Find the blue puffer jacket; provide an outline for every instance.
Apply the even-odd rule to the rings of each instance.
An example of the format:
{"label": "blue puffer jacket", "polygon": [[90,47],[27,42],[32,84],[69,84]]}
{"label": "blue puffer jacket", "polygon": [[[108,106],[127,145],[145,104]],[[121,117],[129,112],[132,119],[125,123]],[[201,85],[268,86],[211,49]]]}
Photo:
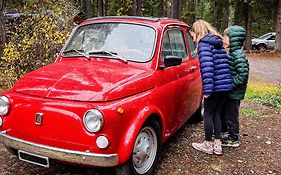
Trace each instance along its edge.
{"label": "blue puffer jacket", "polygon": [[229,63],[228,61],[228,57],[222,45],[222,41],[218,36],[210,34],[208,34],[200,40],[198,46],[198,52],[200,63],[201,72],[203,85],[203,94],[206,95],[210,95],[214,92],[223,92],[232,90],[232,80]]}

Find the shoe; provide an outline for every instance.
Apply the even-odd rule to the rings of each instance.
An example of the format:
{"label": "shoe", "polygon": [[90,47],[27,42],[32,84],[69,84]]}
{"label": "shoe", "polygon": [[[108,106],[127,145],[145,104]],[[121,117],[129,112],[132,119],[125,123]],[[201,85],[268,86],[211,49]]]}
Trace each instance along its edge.
{"label": "shoe", "polygon": [[192,147],[197,150],[208,154],[213,154],[213,142],[207,141],[202,142],[204,143],[192,143]]}
{"label": "shoe", "polygon": [[223,140],[228,138],[229,137],[229,133],[228,132],[225,132],[221,133],[221,139]]}
{"label": "shoe", "polygon": [[227,139],[222,139],[222,146],[227,147],[239,147],[240,144],[238,140],[236,141],[233,140],[229,138]]}
{"label": "shoe", "polygon": [[214,154],[218,155],[222,155],[222,147],[220,139],[219,141],[215,141],[213,146],[213,150]]}

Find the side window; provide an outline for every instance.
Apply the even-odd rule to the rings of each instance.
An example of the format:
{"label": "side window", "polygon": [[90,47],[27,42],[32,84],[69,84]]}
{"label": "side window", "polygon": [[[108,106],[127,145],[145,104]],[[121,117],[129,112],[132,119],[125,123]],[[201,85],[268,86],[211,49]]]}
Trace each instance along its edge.
{"label": "side window", "polygon": [[267,39],[269,40],[275,40],[276,37],[273,35],[272,36]]}
{"label": "side window", "polygon": [[193,58],[197,57],[195,44],[192,37],[188,31],[187,34],[188,44],[190,51],[192,59]]}
{"label": "side window", "polygon": [[168,30],[164,35],[162,46],[162,59],[163,61],[165,57],[169,55],[172,56],[176,56],[183,59],[187,59],[187,53],[184,40],[183,34],[181,30]]}

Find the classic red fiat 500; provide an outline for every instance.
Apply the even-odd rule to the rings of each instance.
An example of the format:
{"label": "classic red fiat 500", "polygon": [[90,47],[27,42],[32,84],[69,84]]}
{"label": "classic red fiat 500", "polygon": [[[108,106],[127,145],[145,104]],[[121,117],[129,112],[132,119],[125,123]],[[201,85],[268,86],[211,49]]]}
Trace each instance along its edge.
{"label": "classic red fiat 500", "polygon": [[192,116],[199,116],[202,96],[202,86],[198,59],[194,51],[194,45],[186,24],[177,20],[139,17],[105,17],[87,20],[76,28],[59,55],[55,63],[45,66],[26,75],[16,82],[13,88],[3,93],[0,97],[0,140],[9,150],[17,154],[20,160],[47,167],[50,161],[56,161],[78,165],[97,167],[116,167],[117,174],[150,174],[155,166],[162,144],[172,135]]}

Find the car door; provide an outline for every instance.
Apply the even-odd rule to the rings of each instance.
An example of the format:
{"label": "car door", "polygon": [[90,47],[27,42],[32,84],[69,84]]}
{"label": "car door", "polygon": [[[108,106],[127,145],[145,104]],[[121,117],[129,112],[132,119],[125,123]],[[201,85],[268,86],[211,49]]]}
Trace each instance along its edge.
{"label": "car door", "polygon": [[[186,100],[190,95],[187,94],[191,92],[187,89],[190,87],[190,82],[194,73],[198,69],[198,65],[194,65],[192,68],[192,63],[188,61],[189,54],[188,54],[184,31],[187,30],[183,27],[179,26],[169,26],[164,33],[162,42],[161,47],[161,52],[159,60],[159,68],[156,74],[157,75],[158,91],[162,93],[163,101],[162,108],[161,110],[165,116],[167,125],[166,128],[167,129],[166,133],[172,133],[178,129],[190,115],[190,109]],[[163,68],[164,64],[164,59],[168,56],[176,56],[182,59],[181,65]]]}
{"label": "car door", "polygon": [[272,49],[273,47],[274,49],[275,43],[275,35],[271,35],[267,40],[268,44],[268,48]]}

